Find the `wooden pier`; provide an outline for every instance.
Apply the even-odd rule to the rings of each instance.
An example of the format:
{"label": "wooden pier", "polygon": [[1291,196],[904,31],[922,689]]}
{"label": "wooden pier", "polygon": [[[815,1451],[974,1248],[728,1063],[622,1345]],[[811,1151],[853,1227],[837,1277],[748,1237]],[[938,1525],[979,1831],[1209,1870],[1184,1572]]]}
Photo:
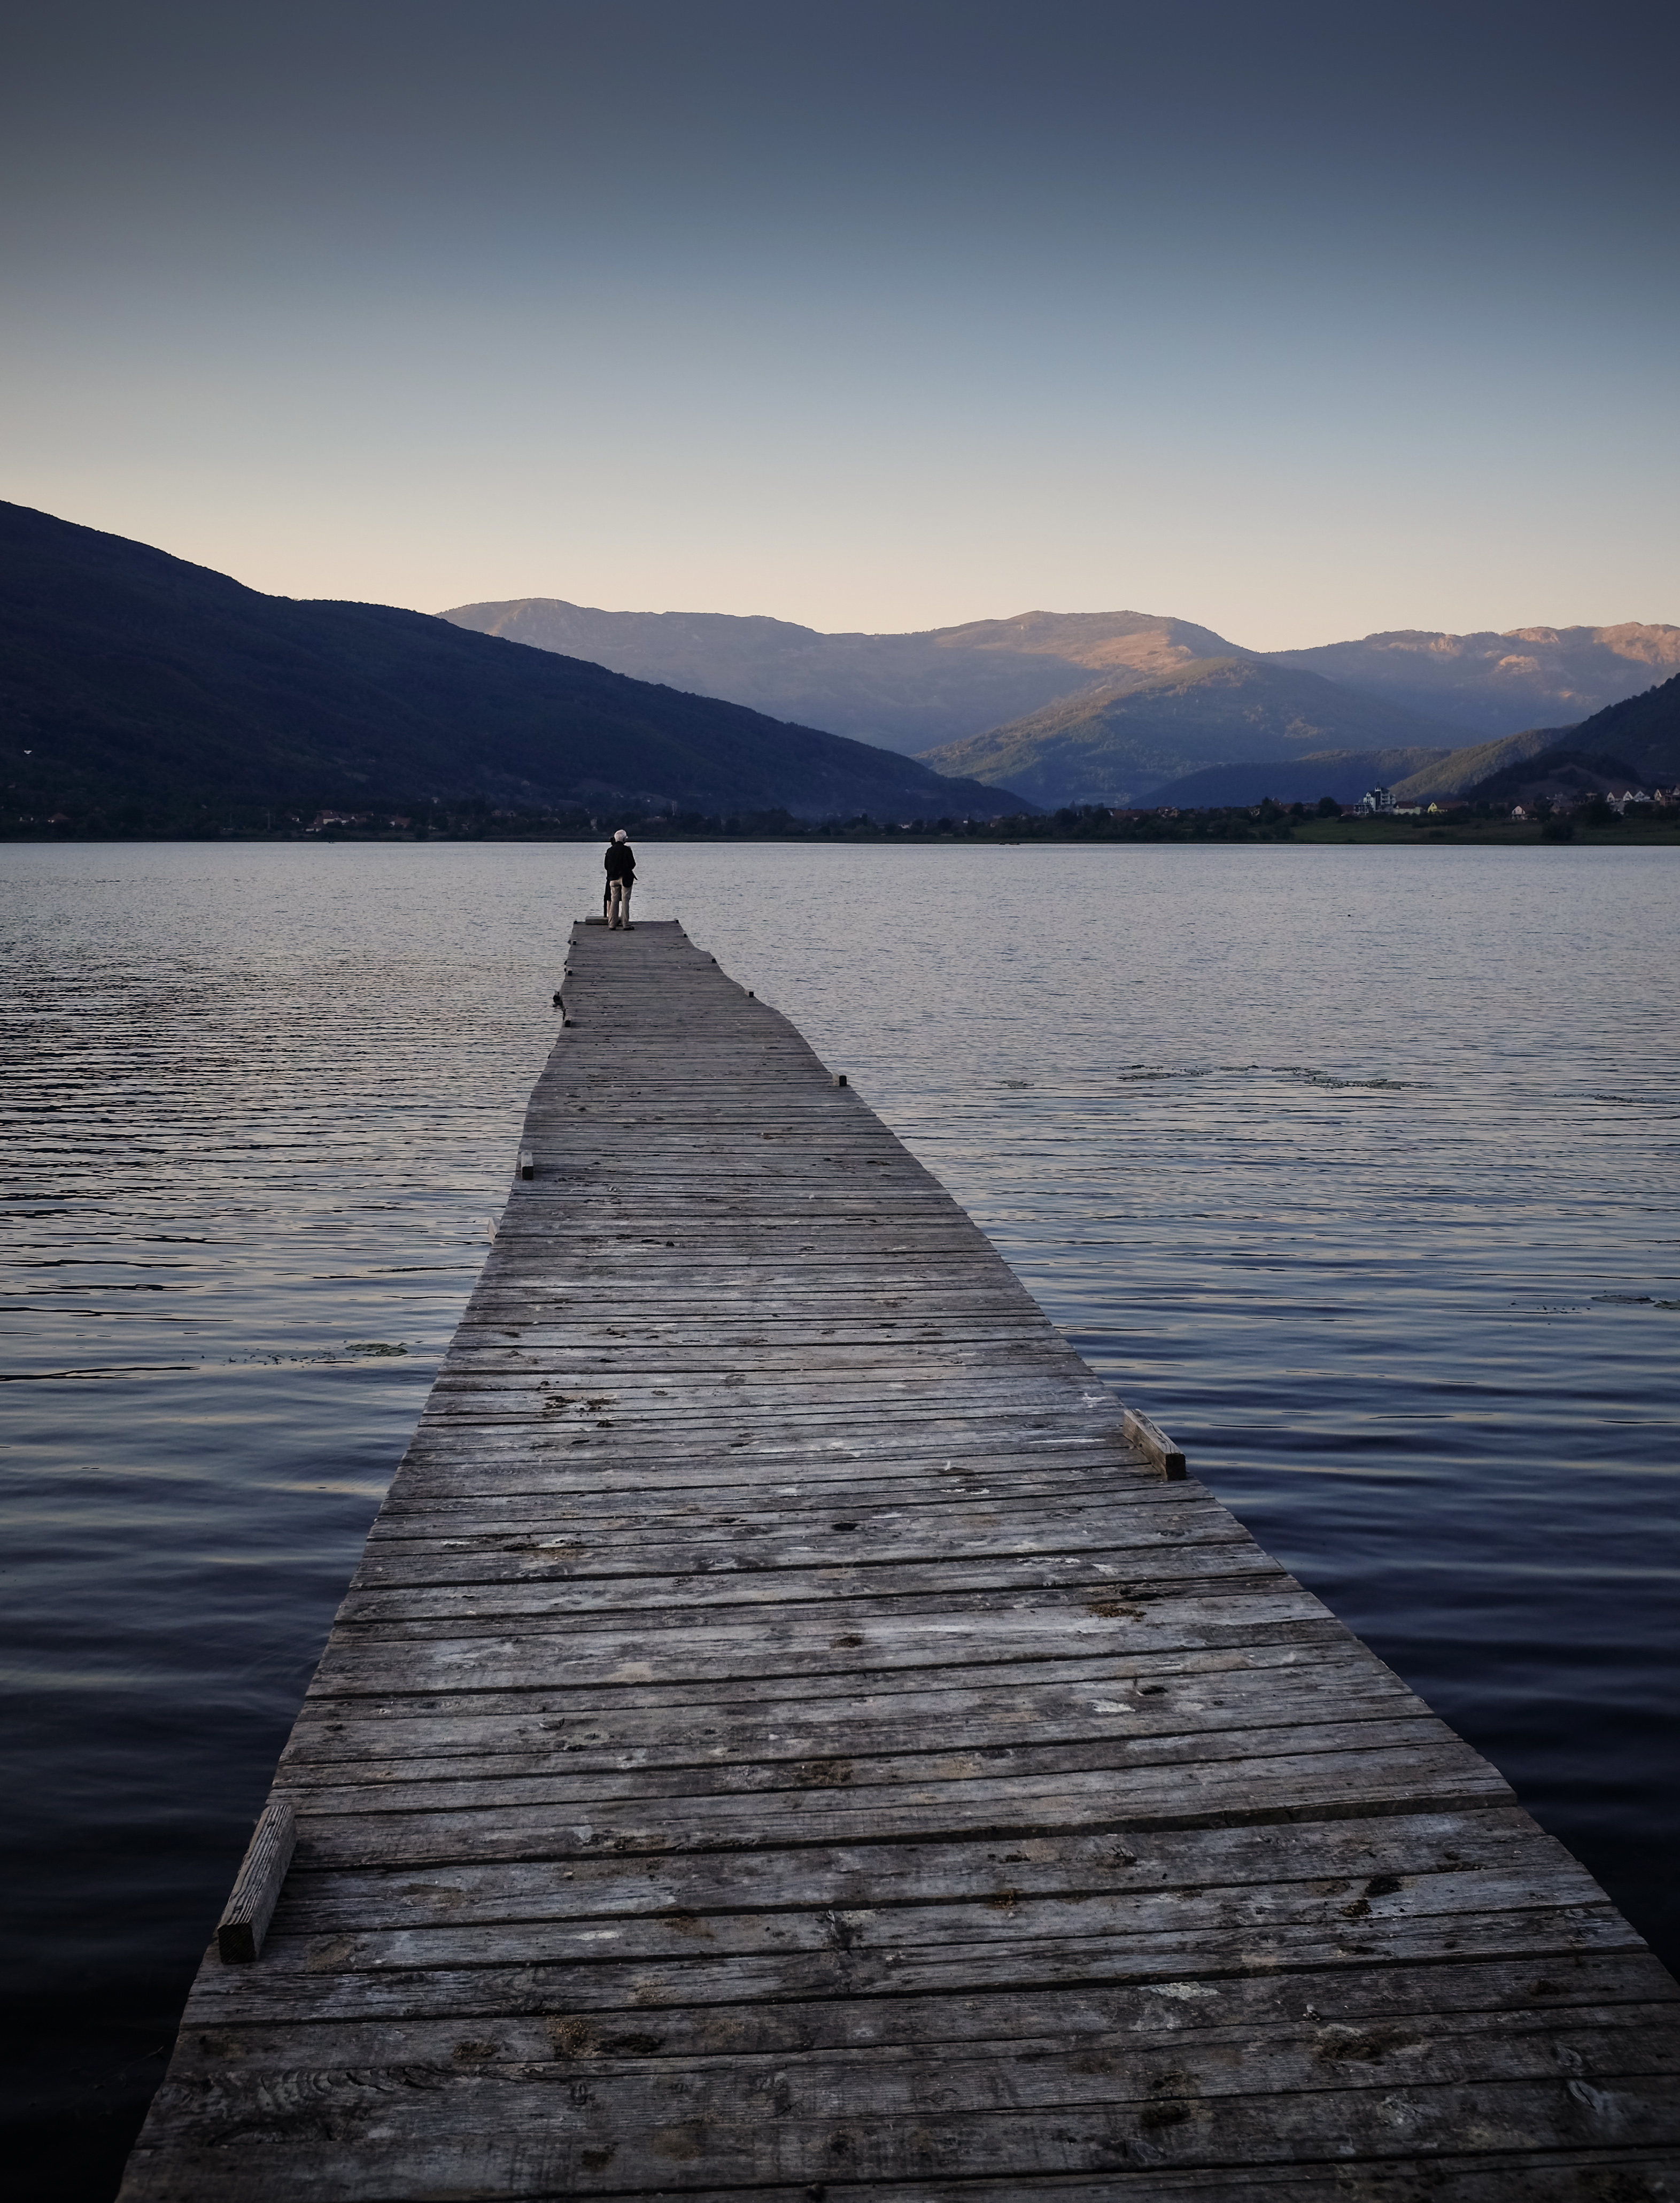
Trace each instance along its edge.
{"label": "wooden pier", "polygon": [[[519,1143],[531,1155],[332,1633],[275,1786],[296,1814],[297,1847],[255,1964],[205,1956],[170,2070],[128,2166],[124,2203],[245,2203],[245,2199],[756,2198],[759,2203],[1083,2203],[1156,2197],[1186,2203],[1632,2203],[1680,2197],[1680,1991],[1583,1870],[1515,1804],[1506,1785],[1140,1430],[1050,1324],[967,1215],[780,1015],[745,993],[673,925],[575,930],[561,1030]],[[261,1893],[244,1887],[239,1930],[260,1938]]]}

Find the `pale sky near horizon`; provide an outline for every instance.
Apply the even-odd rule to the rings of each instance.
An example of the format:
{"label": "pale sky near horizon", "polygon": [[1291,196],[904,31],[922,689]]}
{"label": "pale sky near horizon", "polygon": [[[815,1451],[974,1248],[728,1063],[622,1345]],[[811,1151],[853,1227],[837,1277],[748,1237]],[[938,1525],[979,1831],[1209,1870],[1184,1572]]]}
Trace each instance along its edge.
{"label": "pale sky near horizon", "polygon": [[1175,613],[1254,648],[1298,647],[1378,629],[1677,620],[1675,20],[1628,5],[1195,5],[709,0],[300,0],[286,9],[63,0],[11,30],[0,100],[0,496],[147,541],[270,591],[420,606],[540,594],[613,608],[769,613],[826,629],[917,629],[1038,607]]}

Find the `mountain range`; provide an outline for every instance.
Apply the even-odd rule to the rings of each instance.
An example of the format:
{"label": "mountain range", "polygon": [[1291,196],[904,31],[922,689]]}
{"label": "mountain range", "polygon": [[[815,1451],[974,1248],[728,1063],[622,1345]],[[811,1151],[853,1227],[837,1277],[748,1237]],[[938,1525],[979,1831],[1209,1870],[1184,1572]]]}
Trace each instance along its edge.
{"label": "mountain range", "polygon": [[0,822],[60,821],[75,828],[186,825],[216,805],[377,807],[461,800],[517,810],[785,810],[804,818],[936,818],[1083,803],[1206,805],[1357,794],[1376,781],[1421,795],[1457,792],[1522,768],[1680,779],[1673,735],[1680,627],[1517,629],[1503,637],[1384,635],[1302,653],[1254,653],[1193,623],[1145,613],[1026,614],[910,635],[830,635],[781,622],[713,615],[607,613],[537,599],[470,607],[439,617],[389,606],[271,597],[157,550],[14,505],[0,505]]}
{"label": "mountain range", "polygon": [[829,634],[778,620],[717,614],[611,612],[546,598],[457,606],[443,617],[476,630],[594,658],[621,671],[719,694],[914,753],[939,770],[1009,785],[1043,805],[1186,800],[1185,782],[1229,766],[1234,777],[1206,783],[1201,801],[1243,801],[1255,766],[1296,776],[1307,759],[1334,751],[1352,778],[1366,771],[1346,761],[1405,750],[1447,756],[1469,745],[1584,718],[1680,668],[1680,625],[1532,628],[1465,635],[1399,630],[1301,651],[1257,653],[1190,621],[1145,613],[1054,614],[1044,611],[908,635]]}
{"label": "mountain range", "polygon": [[776,809],[812,818],[867,812],[880,820],[996,812],[1019,804],[994,788],[943,776],[898,753],[473,632],[435,617],[385,605],[275,598],[148,546],[15,505],[0,504],[0,816],[24,823],[58,816],[73,825],[190,816],[195,805],[358,806],[469,798],[518,807]]}
{"label": "mountain range", "polygon": [[1464,635],[1414,631],[1375,634],[1358,641],[1272,654],[1272,662],[1307,670],[1490,740],[1535,727],[1576,723],[1680,671],[1680,626],[1628,623],[1615,626],[1558,629],[1539,626]]}
{"label": "mountain range", "polygon": [[948,629],[898,635],[828,634],[773,618],[706,613],[610,612],[545,598],[458,606],[441,616],[456,624],[547,650],[581,656],[640,678],[714,695],[913,754],[1008,722],[1122,669],[1146,676],[1230,648],[1210,631],[1183,622],[1136,614],[1081,615],[1027,614],[1015,621],[984,621]]}

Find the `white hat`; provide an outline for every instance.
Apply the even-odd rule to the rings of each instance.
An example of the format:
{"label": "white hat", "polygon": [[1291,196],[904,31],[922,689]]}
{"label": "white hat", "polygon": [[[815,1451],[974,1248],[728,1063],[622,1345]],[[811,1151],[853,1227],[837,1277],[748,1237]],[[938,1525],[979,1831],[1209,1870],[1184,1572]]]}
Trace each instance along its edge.
{"label": "white hat", "polygon": [[624,830],[620,829],[616,831],[613,839],[618,842],[624,842],[627,840],[627,835]]}

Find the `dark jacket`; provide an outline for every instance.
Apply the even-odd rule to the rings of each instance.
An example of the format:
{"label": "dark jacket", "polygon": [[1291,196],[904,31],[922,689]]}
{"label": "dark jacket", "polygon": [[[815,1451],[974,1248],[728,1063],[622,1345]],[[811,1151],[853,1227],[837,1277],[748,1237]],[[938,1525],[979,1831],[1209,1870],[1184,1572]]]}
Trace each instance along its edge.
{"label": "dark jacket", "polygon": [[607,879],[633,879],[636,865],[634,853],[629,843],[614,841],[608,844],[604,857],[604,867]]}

